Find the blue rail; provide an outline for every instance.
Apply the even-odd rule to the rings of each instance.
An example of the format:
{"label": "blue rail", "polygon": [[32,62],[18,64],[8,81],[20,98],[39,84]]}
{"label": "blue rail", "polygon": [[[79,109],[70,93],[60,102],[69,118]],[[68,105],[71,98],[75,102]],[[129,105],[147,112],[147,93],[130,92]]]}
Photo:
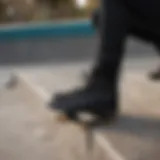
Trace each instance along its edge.
{"label": "blue rail", "polygon": [[90,21],[86,20],[81,20],[77,21],[73,21],[54,23],[56,22],[51,22],[32,24],[20,25],[8,27],[1,27],[0,30],[0,41],[7,40],[23,39],[30,38],[41,38],[45,37],[54,38],[64,37],[64,38],[68,37],[83,36],[91,36],[94,34],[94,30],[92,26],[91,25]]}

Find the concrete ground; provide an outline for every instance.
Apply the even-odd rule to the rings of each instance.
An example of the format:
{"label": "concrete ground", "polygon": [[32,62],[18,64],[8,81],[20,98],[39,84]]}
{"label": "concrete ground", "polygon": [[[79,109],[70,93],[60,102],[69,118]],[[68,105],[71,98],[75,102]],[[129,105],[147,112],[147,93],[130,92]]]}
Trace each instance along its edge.
{"label": "concrete ground", "polygon": [[[77,126],[73,124],[63,124],[59,123],[53,118],[53,114],[44,108],[37,106],[31,107],[28,102],[29,100],[27,95],[23,91],[20,87],[9,89],[4,89],[0,96],[0,159],[5,160],[45,160],[61,160],[65,159],[69,160],[76,159],[76,160],[87,159],[88,155],[85,144],[85,135],[82,129]],[[106,153],[103,152],[99,146],[94,146],[94,158],[98,160],[101,159],[106,159],[107,157]],[[22,99],[21,95],[25,96]]]}
{"label": "concrete ground", "polygon": [[[106,153],[111,159],[116,160],[141,160],[143,159],[152,160],[154,156],[154,160],[159,160],[160,156],[160,147],[159,143],[160,139],[160,108],[159,110],[160,102],[160,83],[152,82],[147,78],[147,74],[151,67],[156,61],[151,61],[149,62],[147,58],[144,62],[138,60],[134,61],[128,60],[124,65],[123,75],[121,79],[120,87],[121,91],[121,99],[120,103],[121,107],[121,113],[119,118],[117,122],[111,126],[105,126],[98,128],[96,132],[100,133],[103,138],[105,144],[103,147],[102,151]],[[59,91],[66,91],[79,86],[83,83],[83,79],[81,74],[84,71],[89,69],[90,67],[89,63],[78,63],[80,64],[69,63],[69,64],[46,66],[42,68],[36,69],[30,68],[23,69],[19,69],[18,72],[22,73],[28,82],[32,84],[30,87],[33,88],[28,92],[24,86],[23,90],[31,102],[32,100],[32,106],[37,104],[37,97],[30,91],[39,89],[35,92],[43,97],[45,93],[49,96],[43,100],[43,104],[47,104],[49,98]],[[114,149],[114,153],[107,153],[107,152],[112,152]],[[109,142],[109,147],[105,148],[108,144]],[[24,98],[25,96],[20,95]]]}
{"label": "concrete ground", "polygon": [[[70,62],[65,62],[50,64],[29,65],[23,66],[12,65],[5,67],[0,67],[0,136],[0,159],[5,160],[23,160],[27,159],[42,160],[48,160],[52,159],[56,160],[65,159],[70,160],[87,159],[87,155],[85,145],[85,135],[80,128],[72,124],[61,124],[54,120],[53,114],[46,107],[47,100],[58,91],[72,89],[83,82],[82,73],[90,69],[92,62],[92,57],[90,61],[86,60],[86,63],[84,60],[78,63]],[[160,130],[159,125],[160,119],[160,83],[151,82],[146,78],[149,71],[155,68],[159,61],[159,57],[155,55],[151,56],[150,53],[153,50],[149,50],[146,57],[143,48],[141,56],[134,54],[137,50],[138,46],[131,44],[133,53],[126,56],[126,61],[124,62],[123,75],[120,85],[121,89],[121,112],[118,122],[110,126],[97,128],[96,133],[98,132],[101,135],[98,140],[101,138],[102,145],[95,144],[94,155],[95,153],[95,159],[120,160],[160,160]],[[29,84],[20,80],[18,85],[14,88],[6,89],[5,86],[13,72],[23,74]],[[48,95],[45,100],[41,97]],[[57,57],[61,57],[59,55],[57,52]],[[40,92],[41,96],[38,96]]]}

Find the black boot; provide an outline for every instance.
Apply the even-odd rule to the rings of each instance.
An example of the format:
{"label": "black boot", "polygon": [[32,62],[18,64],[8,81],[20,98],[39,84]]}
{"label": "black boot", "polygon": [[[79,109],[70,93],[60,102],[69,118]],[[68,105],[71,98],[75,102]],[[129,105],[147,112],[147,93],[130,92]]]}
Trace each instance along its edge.
{"label": "black boot", "polygon": [[93,68],[92,72],[88,78],[86,84],[84,87],[65,93],[60,93],[54,96],[49,105],[53,109],[55,109],[63,112],[69,116],[70,118],[75,120],[77,118],[77,114],[81,112],[86,112],[90,113],[94,115],[101,121],[109,121],[115,118],[117,114],[117,108],[118,110],[117,101],[117,74],[119,66],[119,61],[118,57],[108,58],[102,58],[101,60],[101,55],[99,60],[97,60],[97,65]]}
{"label": "black boot", "polygon": [[101,119],[110,119],[116,115],[118,106],[117,105],[118,98],[117,97],[117,92],[118,76],[120,64],[122,60],[125,39],[126,39],[130,23],[130,16],[128,16],[128,12],[123,4],[118,0],[103,0],[102,9],[103,10],[102,21],[101,20],[102,26],[100,32],[100,49],[97,60],[96,59],[96,64],[92,71],[88,80],[85,86],[69,93],[65,93],[59,94],[52,99],[50,103],[50,107],[66,113],[70,118],[76,118],[78,113],[83,111],[88,112],[94,114]]}
{"label": "black boot", "polygon": [[113,84],[108,84],[106,78],[94,79],[94,77],[90,77],[87,83],[84,87],[72,91],[67,93],[60,93],[55,96],[52,100],[50,104],[50,107],[57,110],[62,111],[67,114],[70,118],[75,119],[77,118],[77,114],[80,112],[86,112],[90,113],[94,115],[99,119],[103,120],[106,119],[108,120],[114,117],[115,117],[117,107],[116,103],[116,99],[115,92]]}

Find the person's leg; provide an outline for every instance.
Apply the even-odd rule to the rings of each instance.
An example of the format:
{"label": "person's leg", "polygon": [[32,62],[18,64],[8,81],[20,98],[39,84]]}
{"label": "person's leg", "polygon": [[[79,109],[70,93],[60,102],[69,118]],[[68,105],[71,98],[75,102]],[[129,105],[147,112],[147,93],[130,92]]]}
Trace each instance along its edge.
{"label": "person's leg", "polygon": [[117,93],[118,73],[119,75],[120,64],[122,60],[122,55],[124,51],[124,45],[126,38],[130,21],[131,20],[128,13],[121,0],[102,0],[102,10],[101,14],[102,14],[101,24],[102,24],[100,32],[100,40],[99,53],[94,66],[85,87],[79,89],[75,91],[72,91],[69,93],[64,94],[64,93],[58,95],[53,98],[50,104],[51,107],[57,109],[61,110],[65,112],[70,116],[75,116],[77,112],[82,111],[90,112],[95,114],[102,118],[106,118],[114,116],[116,113],[118,100]]}
{"label": "person's leg", "polygon": [[[152,32],[144,28],[141,27],[144,25],[139,25],[139,23],[135,24],[133,24],[129,30],[128,36],[129,35],[130,35],[145,41],[150,43],[154,44],[155,48],[156,47],[158,54],[159,56],[160,54],[160,42],[158,41],[160,38],[160,36],[159,35]],[[95,29],[99,31],[101,25],[100,22],[100,9],[96,9],[93,13],[92,18],[92,24],[95,28]],[[160,65],[155,69],[156,70],[149,73],[149,78],[152,80],[160,80]]]}

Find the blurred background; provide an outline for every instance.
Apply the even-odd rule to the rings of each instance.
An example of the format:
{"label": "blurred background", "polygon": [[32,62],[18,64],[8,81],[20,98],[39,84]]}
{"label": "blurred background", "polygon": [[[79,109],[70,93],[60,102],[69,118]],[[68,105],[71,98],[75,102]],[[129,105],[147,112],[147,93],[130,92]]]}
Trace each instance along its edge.
{"label": "blurred background", "polygon": [[1,0],[0,3],[0,22],[3,23],[15,23],[20,22],[41,21],[46,21],[50,20],[52,21],[62,19],[69,19],[86,18],[89,16],[91,11],[98,5],[99,1],[97,0]]}

